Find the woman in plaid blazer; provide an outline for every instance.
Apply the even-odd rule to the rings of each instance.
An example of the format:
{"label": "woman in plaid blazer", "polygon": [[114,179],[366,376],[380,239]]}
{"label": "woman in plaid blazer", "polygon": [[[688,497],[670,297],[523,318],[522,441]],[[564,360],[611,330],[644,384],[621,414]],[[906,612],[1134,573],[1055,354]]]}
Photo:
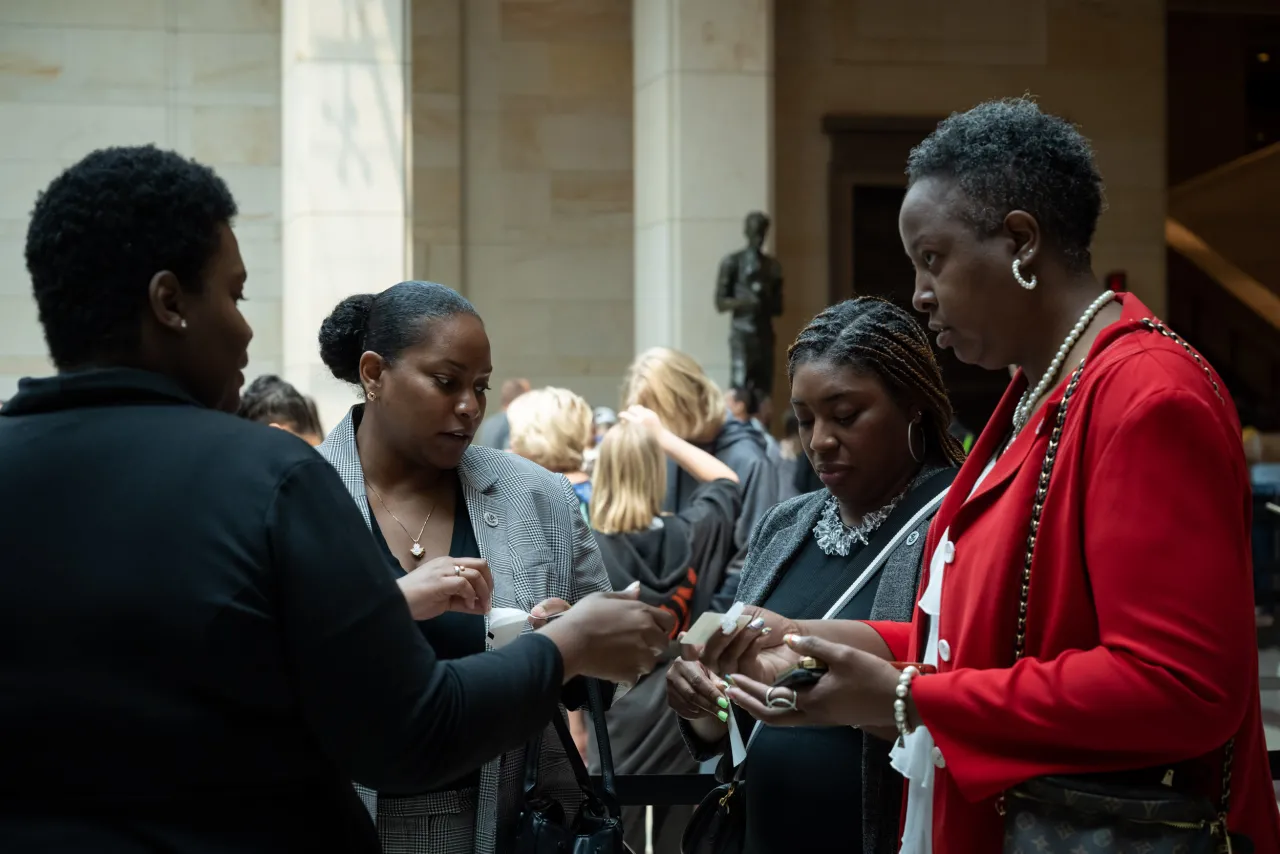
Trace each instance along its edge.
{"label": "woman in plaid blazer", "polygon": [[[343,300],[324,323],[319,336],[322,357],[337,378],[360,385],[365,401],[353,408],[319,448],[343,479],[392,566],[407,571],[441,556],[446,574],[456,559],[486,560],[493,575],[494,607],[562,607],[610,585],[599,551],[579,512],[579,501],[568,481],[518,456],[470,444],[483,415],[491,370],[489,340],[472,305],[452,290],[434,283],[404,282],[376,295],[358,295]],[[402,797],[359,790],[377,824],[385,853],[492,854],[509,849],[522,806],[523,748],[491,761],[479,773],[451,783],[447,789]],[[442,658],[458,657],[482,651],[489,645],[487,617],[450,613],[418,624]],[[541,792],[562,802],[570,819],[582,798],[558,740],[551,730],[542,741]],[[562,703],[573,709],[586,702],[581,683],[569,682]]]}

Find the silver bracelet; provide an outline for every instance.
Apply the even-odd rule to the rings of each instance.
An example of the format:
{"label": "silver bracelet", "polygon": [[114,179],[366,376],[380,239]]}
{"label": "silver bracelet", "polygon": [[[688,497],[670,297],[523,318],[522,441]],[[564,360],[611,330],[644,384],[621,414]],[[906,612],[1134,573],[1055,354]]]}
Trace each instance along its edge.
{"label": "silver bracelet", "polygon": [[907,699],[909,699],[913,680],[919,675],[919,670],[912,665],[902,670],[895,690],[894,711],[894,717],[899,734],[897,745],[901,747],[905,745],[905,737],[913,731],[909,724]]}

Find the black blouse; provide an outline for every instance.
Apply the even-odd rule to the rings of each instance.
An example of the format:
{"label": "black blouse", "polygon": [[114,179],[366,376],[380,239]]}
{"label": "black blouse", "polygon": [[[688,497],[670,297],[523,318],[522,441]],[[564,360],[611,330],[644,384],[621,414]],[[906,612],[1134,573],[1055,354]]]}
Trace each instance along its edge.
{"label": "black blouse", "polygon": [[[485,624],[482,616],[448,611],[432,619],[417,621],[418,627],[439,658],[445,660],[462,658],[485,651]],[[452,557],[480,558],[481,554],[460,483],[456,496],[454,525],[448,554]],[[370,508],[370,517],[373,521],[372,532],[383,554],[398,575],[404,574],[404,569],[391,550]],[[434,788],[428,791],[443,791],[469,788],[478,785],[480,771],[476,770],[463,778]]]}
{"label": "black blouse", "polygon": [[[850,827],[859,828],[861,823],[854,820],[862,804],[862,731],[849,727],[763,727],[750,748],[745,770],[746,788],[747,854],[781,854],[798,851],[820,851],[830,848],[831,815],[846,815]],[[856,579],[846,569],[858,554],[857,546],[848,557],[827,556],[811,535],[761,606],[791,619],[820,619]],[[835,616],[836,620],[868,620],[881,577],[878,571]],[[753,722],[747,719],[744,734]]]}

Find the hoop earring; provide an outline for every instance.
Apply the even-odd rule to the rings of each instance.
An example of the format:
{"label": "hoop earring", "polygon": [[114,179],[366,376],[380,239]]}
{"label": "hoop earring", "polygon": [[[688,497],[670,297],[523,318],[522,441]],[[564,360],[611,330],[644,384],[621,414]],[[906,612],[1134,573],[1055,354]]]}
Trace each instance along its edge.
{"label": "hoop earring", "polygon": [[917,423],[917,419],[908,423],[908,448],[912,458],[915,462],[920,463],[924,462],[927,449],[927,437],[921,429],[922,445],[922,451],[918,457],[914,449],[913,430]]}
{"label": "hoop earring", "polygon": [[1034,289],[1038,283],[1037,277],[1033,274],[1029,280],[1025,278],[1022,272],[1020,259],[1015,257],[1012,263],[1012,273],[1015,280],[1021,287],[1029,291]]}

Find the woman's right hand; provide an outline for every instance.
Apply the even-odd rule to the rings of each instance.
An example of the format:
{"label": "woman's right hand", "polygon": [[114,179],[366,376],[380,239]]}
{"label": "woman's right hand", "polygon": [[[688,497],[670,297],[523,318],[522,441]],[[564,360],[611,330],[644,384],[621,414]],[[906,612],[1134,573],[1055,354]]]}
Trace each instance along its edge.
{"label": "woman's right hand", "polygon": [[432,619],[447,611],[455,611],[468,614],[481,615],[487,614],[491,606],[492,577],[487,562],[479,558],[458,558],[443,556],[425,563],[400,578],[398,582],[414,619],[418,621]]}
{"label": "woman's right hand", "polygon": [[644,604],[638,600],[638,584],[624,591],[615,593],[593,593],[580,600],[561,615],[551,620],[539,632],[557,644],[563,657],[565,681],[580,675],[616,683],[635,684],[642,675],[651,672],[668,645],[670,635],[675,625],[675,616],[669,612]]}
{"label": "woman's right hand", "polygon": [[692,721],[709,718],[716,718],[722,723],[727,722],[729,704],[725,690],[726,684],[717,678],[699,662],[676,658],[668,667],[666,678],[667,702],[679,717]]}
{"label": "woman's right hand", "polygon": [[660,436],[664,430],[664,426],[659,416],[653,411],[641,405],[634,405],[619,413],[620,420],[636,424],[644,428],[652,435],[656,437]]}

